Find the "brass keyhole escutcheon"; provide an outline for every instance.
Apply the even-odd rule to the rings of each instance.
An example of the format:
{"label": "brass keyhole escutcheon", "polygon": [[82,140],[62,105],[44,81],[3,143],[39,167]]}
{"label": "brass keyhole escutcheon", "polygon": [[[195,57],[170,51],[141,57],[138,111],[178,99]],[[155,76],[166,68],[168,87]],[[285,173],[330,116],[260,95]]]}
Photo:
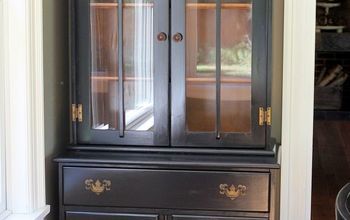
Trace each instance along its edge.
{"label": "brass keyhole escutcheon", "polygon": [[166,41],[167,39],[167,34],[163,32],[160,32],[157,36],[158,41]]}
{"label": "brass keyhole escutcheon", "polygon": [[177,33],[173,36],[173,40],[176,42],[181,42],[183,39],[183,35],[181,33]]}

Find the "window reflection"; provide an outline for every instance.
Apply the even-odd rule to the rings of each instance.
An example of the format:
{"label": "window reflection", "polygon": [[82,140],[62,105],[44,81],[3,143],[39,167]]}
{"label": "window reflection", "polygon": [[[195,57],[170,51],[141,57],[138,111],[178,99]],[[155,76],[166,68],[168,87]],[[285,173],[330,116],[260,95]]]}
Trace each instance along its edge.
{"label": "window reflection", "polygon": [[139,131],[146,130],[152,130],[154,123],[153,107],[154,103],[153,84],[154,69],[153,32],[153,1],[139,0],[135,0],[133,1],[128,1],[130,7],[125,7],[124,12],[123,24],[124,28],[124,89],[125,111],[125,120],[126,130],[135,130]]}
{"label": "window reflection", "polygon": [[[124,1],[123,8],[123,61],[124,105],[125,129],[138,131],[145,130],[152,130],[154,125],[153,106],[153,77],[154,73],[153,48],[153,1],[145,0],[135,0],[131,1]],[[91,30],[91,83],[92,129],[118,129],[119,100],[118,99],[118,64],[118,4],[116,0],[95,0],[90,2]]]}
{"label": "window reflection", "polygon": [[252,3],[236,3],[231,0],[224,0],[221,12],[221,97],[220,103],[221,107],[220,118],[221,116],[221,132],[228,132],[251,133],[251,85],[252,63],[252,44],[251,35],[252,13]]}
{"label": "window reflection", "polygon": [[92,129],[118,129],[118,76],[117,72],[118,68],[118,22],[117,5],[115,1],[106,1],[96,0],[90,2],[91,42],[91,107],[92,115],[91,113]]}
{"label": "window reflection", "polygon": [[187,0],[186,3],[186,123],[188,131],[215,131],[216,89],[215,77],[216,69],[215,63],[216,55],[215,49],[216,45],[215,32],[216,27],[215,22],[215,18],[216,14],[215,9],[215,0],[209,1],[205,4],[198,0]]}

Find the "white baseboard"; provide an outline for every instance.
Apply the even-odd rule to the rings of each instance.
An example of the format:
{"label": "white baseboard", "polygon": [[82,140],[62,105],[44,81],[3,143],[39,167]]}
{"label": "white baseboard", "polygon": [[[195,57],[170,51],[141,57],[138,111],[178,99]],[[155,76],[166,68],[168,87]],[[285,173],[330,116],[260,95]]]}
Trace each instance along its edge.
{"label": "white baseboard", "polygon": [[48,205],[46,205],[46,206],[32,213],[26,214],[11,214],[7,216],[8,217],[3,220],[43,220],[45,216],[49,214],[50,210],[50,206]]}

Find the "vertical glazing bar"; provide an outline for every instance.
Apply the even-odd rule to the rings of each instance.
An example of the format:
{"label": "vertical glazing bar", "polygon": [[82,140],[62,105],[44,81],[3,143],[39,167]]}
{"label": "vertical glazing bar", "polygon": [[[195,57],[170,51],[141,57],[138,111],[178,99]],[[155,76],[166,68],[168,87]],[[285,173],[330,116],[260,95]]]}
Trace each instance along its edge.
{"label": "vertical glazing bar", "polygon": [[221,0],[216,0],[216,139],[220,139],[221,122],[220,118],[221,108],[220,104],[221,102]]}
{"label": "vertical glazing bar", "polygon": [[119,108],[119,136],[122,137],[124,136],[125,127],[124,116],[124,88],[123,71],[124,73],[123,66],[123,0],[118,0],[118,88]]}

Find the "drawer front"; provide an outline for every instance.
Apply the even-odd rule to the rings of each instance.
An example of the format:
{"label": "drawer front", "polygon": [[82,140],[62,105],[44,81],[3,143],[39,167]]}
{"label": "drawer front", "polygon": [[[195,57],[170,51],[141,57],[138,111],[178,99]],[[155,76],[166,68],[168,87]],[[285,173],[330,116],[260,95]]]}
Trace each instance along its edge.
{"label": "drawer front", "polygon": [[184,209],[219,210],[236,211],[245,211],[268,212],[269,184],[269,173],[232,172],[192,171],[154,170],[126,169],[63,167],[63,200],[65,205],[80,205],[97,206],[159,208]]}
{"label": "drawer front", "polygon": [[197,216],[179,215],[174,215],[173,217],[172,215],[172,220],[269,220],[266,218],[260,218],[242,217],[229,217],[211,216]]}
{"label": "drawer front", "polygon": [[105,213],[85,212],[68,212],[70,211],[66,212],[66,220],[158,220],[158,216],[156,215],[152,215],[132,214],[125,214],[109,213]]}

